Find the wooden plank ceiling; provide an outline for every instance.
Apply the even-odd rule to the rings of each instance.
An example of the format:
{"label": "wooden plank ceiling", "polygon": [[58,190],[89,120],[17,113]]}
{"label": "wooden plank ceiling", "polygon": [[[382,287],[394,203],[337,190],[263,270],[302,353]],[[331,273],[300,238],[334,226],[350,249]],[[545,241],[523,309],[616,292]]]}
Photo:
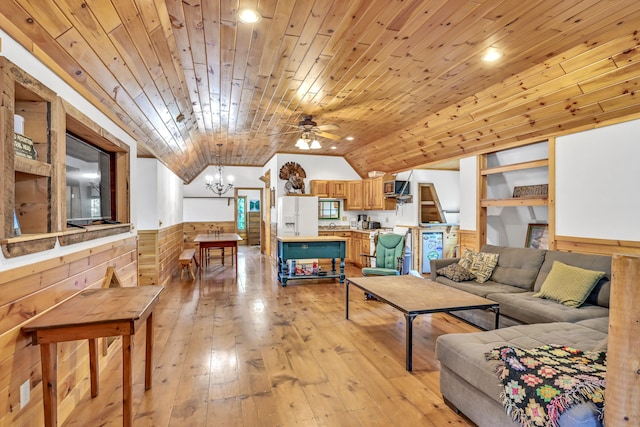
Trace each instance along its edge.
{"label": "wooden plank ceiling", "polygon": [[[579,128],[640,113],[640,104],[635,95],[640,77],[637,32],[640,28],[640,3],[636,0],[615,1],[501,0],[163,0],[2,0],[0,26],[125,126],[140,143],[139,155],[156,156],[187,183],[216,160],[216,144],[223,143],[223,164],[262,166],[276,153],[299,153],[294,145],[299,135],[294,126],[308,113],[320,124],[337,124],[340,140],[319,138],[323,148],[310,153],[344,156],[363,177],[370,170],[394,172],[490,149],[500,145]],[[257,24],[243,24],[236,19],[239,7],[256,7],[263,19]],[[481,62],[481,56],[493,47],[505,55],[494,63]]]}

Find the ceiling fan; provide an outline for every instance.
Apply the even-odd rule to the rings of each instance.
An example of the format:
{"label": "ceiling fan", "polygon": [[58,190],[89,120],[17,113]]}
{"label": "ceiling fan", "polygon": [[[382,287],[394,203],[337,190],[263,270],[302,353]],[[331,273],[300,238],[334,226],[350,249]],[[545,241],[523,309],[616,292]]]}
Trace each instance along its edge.
{"label": "ceiling fan", "polygon": [[330,124],[318,125],[313,119],[312,115],[305,115],[301,121],[296,125],[286,125],[291,127],[295,127],[296,131],[290,131],[277,134],[282,135],[300,133],[300,137],[296,145],[299,149],[322,148],[316,138],[317,136],[334,140],[339,140],[343,137],[326,131],[331,131],[341,129],[337,124]]}

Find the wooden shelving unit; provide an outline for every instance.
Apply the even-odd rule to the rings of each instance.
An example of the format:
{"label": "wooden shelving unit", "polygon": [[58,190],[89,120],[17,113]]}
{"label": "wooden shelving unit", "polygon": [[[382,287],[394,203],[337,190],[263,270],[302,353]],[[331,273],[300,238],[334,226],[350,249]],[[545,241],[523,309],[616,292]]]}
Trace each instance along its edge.
{"label": "wooden shelving unit", "polygon": [[[4,202],[0,206],[0,217],[4,221],[0,233],[0,245],[5,257],[15,257],[53,249],[57,241],[64,245],[129,231],[129,148],[88,118],[83,113],[67,104],[53,91],[5,58],[0,58],[0,91],[2,98],[0,105],[0,119],[4,125],[2,137],[4,142],[0,157],[3,173],[3,184],[0,188],[0,196]],[[68,129],[87,138],[91,142],[113,154],[115,161],[115,214],[112,219],[121,223],[87,227],[83,230],[66,228],[66,133]],[[32,142],[34,150],[25,154],[16,153],[14,129],[15,114],[24,118],[23,140]],[[18,221],[20,236],[14,226],[14,214]],[[35,158],[25,157],[34,153]]]}
{"label": "wooden shelving unit", "polygon": [[[501,152],[488,153],[479,156],[478,175],[478,214],[477,223],[479,236],[479,245],[486,243],[488,208],[497,207],[545,207],[549,208],[548,215],[550,246],[553,245],[553,235],[554,231],[553,216],[554,209],[553,202],[554,187],[553,189],[554,177],[552,157],[555,152],[555,139],[547,140],[547,158],[526,161],[496,166],[488,166],[488,158]],[[532,170],[537,168],[541,168],[546,171],[546,177],[549,191],[547,197],[510,197],[492,198],[488,197],[489,191],[489,177],[509,174],[520,171]]]}

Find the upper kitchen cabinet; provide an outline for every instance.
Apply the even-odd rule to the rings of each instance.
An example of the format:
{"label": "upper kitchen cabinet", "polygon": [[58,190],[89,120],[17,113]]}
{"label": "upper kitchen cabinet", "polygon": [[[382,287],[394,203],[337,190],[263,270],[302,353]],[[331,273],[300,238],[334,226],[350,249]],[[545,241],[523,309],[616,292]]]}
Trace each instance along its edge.
{"label": "upper kitchen cabinet", "polygon": [[315,196],[329,198],[329,180],[311,180],[310,183],[311,190],[311,194]]}
{"label": "upper kitchen cabinet", "polygon": [[363,180],[363,204],[365,210],[393,210],[396,206],[396,202],[395,198],[386,198],[384,192],[384,182],[394,180],[394,177],[390,175],[384,175],[373,178],[368,178]]}
{"label": "upper kitchen cabinet", "polygon": [[336,198],[343,199],[347,197],[347,181],[323,180],[310,180],[311,190],[311,194],[323,198]]}
{"label": "upper kitchen cabinet", "polygon": [[354,180],[352,181],[347,181],[347,193],[344,205],[344,210],[360,210],[364,209],[363,204],[363,180]]}

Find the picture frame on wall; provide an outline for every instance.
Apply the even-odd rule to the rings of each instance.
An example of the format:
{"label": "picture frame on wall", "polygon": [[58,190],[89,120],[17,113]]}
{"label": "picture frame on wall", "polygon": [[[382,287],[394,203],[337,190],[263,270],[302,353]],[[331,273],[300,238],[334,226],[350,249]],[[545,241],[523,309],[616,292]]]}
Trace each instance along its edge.
{"label": "picture frame on wall", "polygon": [[528,224],[525,245],[526,248],[543,249],[549,249],[548,224]]}

